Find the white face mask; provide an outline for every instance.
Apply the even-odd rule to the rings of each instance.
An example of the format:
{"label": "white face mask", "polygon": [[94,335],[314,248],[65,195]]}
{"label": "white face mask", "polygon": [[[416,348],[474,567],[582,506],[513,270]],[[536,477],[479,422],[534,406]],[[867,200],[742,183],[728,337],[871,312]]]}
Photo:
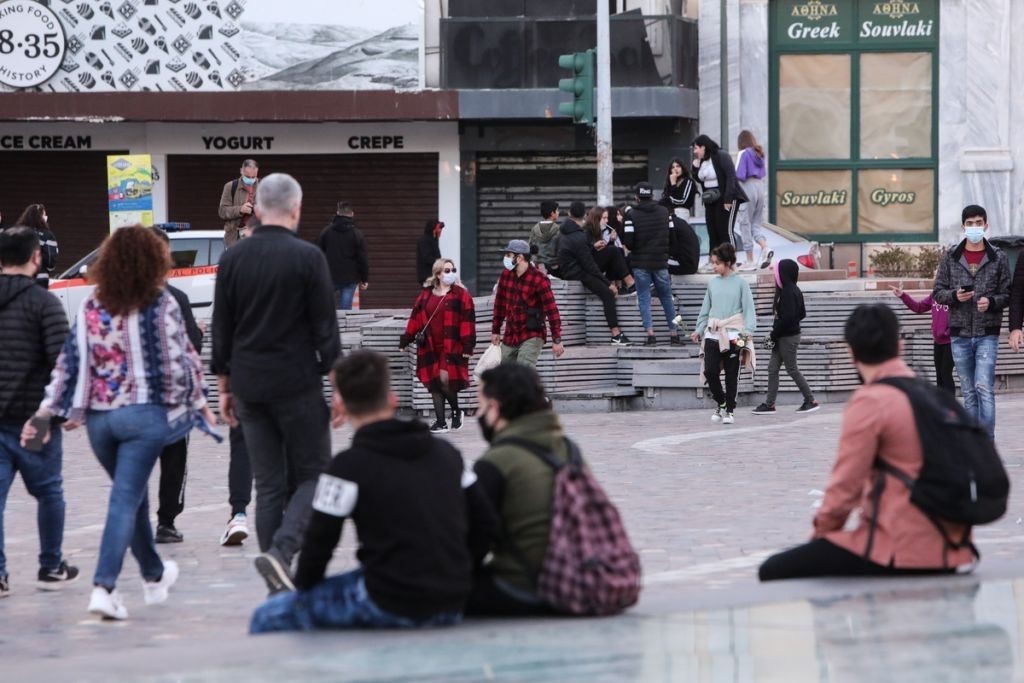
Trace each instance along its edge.
{"label": "white face mask", "polygon": [[441,278],[441,282],[446,285],[451,285],[455,283],[457,279],[457,273],[442,273]]}
{"label": "white face mask", "polygon": [[513,258],[505,256],[503,260],[503,264],[506,269],[510,271],[514,269],[516,265]]}

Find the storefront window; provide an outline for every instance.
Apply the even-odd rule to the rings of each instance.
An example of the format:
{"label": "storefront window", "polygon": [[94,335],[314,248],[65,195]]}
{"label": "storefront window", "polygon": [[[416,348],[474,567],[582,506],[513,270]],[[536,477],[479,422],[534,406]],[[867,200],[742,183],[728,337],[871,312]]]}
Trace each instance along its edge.
{"label": "storefront window", "polygon": [[934,171],[930,169],[896,170],[891,169],[861,170],[858,175],[858,232],[874,234],[885,233],[932,233],[934,226]]}
{"label": "storefront window", "polygon": [[831,171],[779,171],[776,175],[776,201],[777,223],[785,228],[804,234],[850,234],[852,221],[851,172],[847,170]]}
{"label": "storefront window", "polygon": [[850,68],[850,54],[783,55],[780,59],[779,82],[779,159],[848,159],[850,155],[850,97],[851,91]]}
{"label": "storefront window", "polygon": [[860,56],[860,155],[862,159],[926,158],[932,155],[932,54],[928,52],[908,52],[904,53],[865,53]]}

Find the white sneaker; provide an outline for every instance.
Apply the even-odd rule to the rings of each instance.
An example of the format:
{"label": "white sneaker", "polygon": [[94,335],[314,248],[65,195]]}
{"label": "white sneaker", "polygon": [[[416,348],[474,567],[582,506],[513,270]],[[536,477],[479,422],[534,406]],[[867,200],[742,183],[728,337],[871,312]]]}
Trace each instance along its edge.
{"label": "white sneaker", "polygon": [[88,608],[89,612],[100,616],[105,619],[123,620],[127,619],[128,615],[127,611],[122,601],[119,593],[115,590],[109,593],[104,587],[96,586],[92,592]]}
{"label": "white sneaker", "polygon": [[229,521],[220,541],[221,546],[239,546],[248,536],[247,519],[245,513],[237,513]]}
{"label": "white sneaker", "polygon": [[155,582],[143,581],[144,595],[144,600],[146,605],[160,604],[166,601],[168,597],[168,590],[177,580],[179,573],[179,569],[177,563],[172,560],[166,560],[163,562],[164,568],[163,575],[159,581]]}
{"label": "white sneaker", "polygon": [[723,417],[722,418],[724,406],[718,406],[714,412],[711,417],[711,421],[717,423],[722,421]]}
{"label": "white sneaker", "polygon": [[734,416],[732,412],[727,412],[722,419],[722,424],[733,424],[735,420],[734,421]]}

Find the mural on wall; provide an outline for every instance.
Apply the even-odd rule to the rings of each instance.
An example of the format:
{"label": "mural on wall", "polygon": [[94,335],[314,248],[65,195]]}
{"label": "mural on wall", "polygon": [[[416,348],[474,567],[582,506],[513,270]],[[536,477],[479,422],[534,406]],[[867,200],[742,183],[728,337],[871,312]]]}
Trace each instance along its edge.
{"label": "mural on wall", "polygon": [[421,12],[419,0],[288,0],[18,0],[0,0],[0,91],[27,89],[49,92],[297,90],[416,89],[419,83],[419,27]]}

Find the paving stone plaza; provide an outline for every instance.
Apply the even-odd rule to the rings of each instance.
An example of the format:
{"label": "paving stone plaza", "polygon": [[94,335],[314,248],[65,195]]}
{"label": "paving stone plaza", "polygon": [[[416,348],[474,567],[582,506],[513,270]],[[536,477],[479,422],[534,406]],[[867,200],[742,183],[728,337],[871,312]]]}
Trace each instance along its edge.
{"label": "paving stone plaza", "polygon": [[[125,622],[101,622],[85,612],[109,487],[80,430],[66,435],[65,485],[68,504],[65,551],[84,577],[61,593],[37,592],[32,581],[36,565],[35,503],[18,483],[12,491],[5,518],[12,595],[0,605],[0,647],[5,651],[2,680],[277,681],[882,681],[1007,681],[1024,679],[1021,657],[1024,634],[1024,566],[1019,553],[1024,537],[1019,499],[1002,520],[975,533],[983,559],[973,576],[921,579],[798,581],[759,585],[755,568],[770,552],[805,540],[835,452],[842,406],[833,404],[800,419],[785,408],[775,418],[757,418],[742,410],[731,428],[711,424],[706,410],[567,415],[563,420],[619,508],[643,562],[645,585],[639,604],[620,617],[597,619],[467,620],[455,628],[408,632],[345,632],[247,637],[248,616],[266,592],[251,563],[257,552],[253,538],[240,548],[223,548],[217,542],[227,516],[227,446],[193,436],[185,512],[177,521],[186,541],[158,549],[181,564],[181,577],[164,606],[144,607],[135,561],[127,557],[121,583],[131,618]],[[1021,484],[1024,397],[1000,396],[997,439],[1014,486]],[[469,460],[478,457],[484,445],[471,419],[464,430],[448,435]],[[353,566],[354,537],[349,525],[329,571],[337,573]],[[346,428],[333,433],[335,450],[347,443],[351,432]]]}

